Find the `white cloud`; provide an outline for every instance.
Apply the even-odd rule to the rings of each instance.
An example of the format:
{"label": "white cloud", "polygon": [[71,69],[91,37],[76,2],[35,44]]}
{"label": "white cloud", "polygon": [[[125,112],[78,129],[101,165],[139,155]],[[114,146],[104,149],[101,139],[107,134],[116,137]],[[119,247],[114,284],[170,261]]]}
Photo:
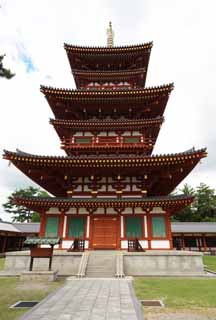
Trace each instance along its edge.
{"label": "white cloud", "polygon": [[[44,84],[59,87],[74,87],[69,65],[63,46],[64,42],[81,45],[106,45],[106,29],[108,22],[112,20],[115,33],[115,45],[132,44],[154,41],[147,79],[147,86],[158,85],[171,82],[175,82],[175,88],[171,95],[165,114],[166,120],[162,127],[154,153],[169,153],[183,151],[192,147],[208,146],[209,156],[183,181],[196,185],[202,181],[216,188],[216,181],[215,164],[216,160],[215,143],[215,121],[216,113],[214,103],[216,64],[216,47],[214,32],[216,28],[215,13],[216,5],[215,1],[189,0],[163,0],[133,1],[108,0],[104,1],[94,0],[65,1],[45,0],[32,1],[24,0],[15,0],[11,1],[3,1],[0,11],[0,53],[7,53],[6,64],[17,75],[11,80],[0,79],[1,94],[0,141],[0,147],[14,150],[18,147],[28,152],[39,154],[61,154],[58,138],[52,127],[48,124],[49,118],[53,116],[47,102],[39,91],[40,84]],[[0,185],[1,197],[0,201],[5,201],[6,196],[16,188],[29,184],[29,179],[13,168],[8,169],[6,161],[1,160],[0,165],[1,180]],[[25,59],[20,56],[20,52],[30,60],[34,67],[34,71],[28,72]]]}

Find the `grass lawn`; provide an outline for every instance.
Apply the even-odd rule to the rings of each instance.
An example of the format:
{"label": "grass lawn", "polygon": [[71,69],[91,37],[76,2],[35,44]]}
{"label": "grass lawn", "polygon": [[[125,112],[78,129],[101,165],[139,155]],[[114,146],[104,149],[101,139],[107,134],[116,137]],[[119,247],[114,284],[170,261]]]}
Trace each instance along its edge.
{"label": "grass lawn", "polygon": [[44,298],[48,294],[63,284],[64,280],[53,282],[29,282],[20,281],[19,278],[0,278],[0,293],[1,291],[0,300],[0,320],[12,320],[16,319],[23,314],[29,310],[28,308],[24,308],[19,310],[9,309],[9,306],[21,300],[40,300]]}
{"label": "grass lawn", "polygon": [[210,279],[206,278],[204,279],[196,278],[192,279],[184,278],[136,278],[134,281],[134,286],[136,294],[139,299],[162,299],[166,307],[177,308],[216,308],[216,279]]}
{"label": "grass lawn", "polygon": [[3,270],[4,268],[5,258],[0,258],[0,270]]}
{"label": "grass lawn", "polygon": [[216,256],[210,256],[204,255],[203,258],[203,263],[208,269],[216,272]]}

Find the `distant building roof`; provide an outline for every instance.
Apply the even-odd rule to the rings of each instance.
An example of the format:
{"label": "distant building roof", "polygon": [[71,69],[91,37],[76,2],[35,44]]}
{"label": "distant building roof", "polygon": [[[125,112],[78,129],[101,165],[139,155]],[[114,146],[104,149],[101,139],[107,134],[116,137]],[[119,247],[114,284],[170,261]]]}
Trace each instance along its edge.
{"label": "distant building roof", "polygon": [[35,223],[31,222],[32,223],[13,223],[13,227],[14,225],[16,229],[17,228],[20,232],[25,233],[39,233],[40,225],[40,223],[36,223],[35,221]]}
{"label": "distant building roof", "polygon": [[172,222],[171,225],[171,229],[172,233],[216,233],[216,222]]}
{"label": "distant building roof", "polygon": [[19,233],[21,231],[15,227],[12,223],[8,222],[0,221],[0,231],[13,232]]}

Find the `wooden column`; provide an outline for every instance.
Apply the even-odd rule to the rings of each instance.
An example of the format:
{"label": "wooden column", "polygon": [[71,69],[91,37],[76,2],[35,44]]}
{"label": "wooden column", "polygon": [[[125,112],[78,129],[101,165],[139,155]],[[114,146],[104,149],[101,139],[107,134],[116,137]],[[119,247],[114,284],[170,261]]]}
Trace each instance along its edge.
{"label": "wooden column", "polygon": [[206,238],[205,234],[202,235],[202,236],[204,251],[206,252],[207,251]]}
{"label": "wooden column", "polygon": [[182,234],[182,249],[185,250],[185,243],[184,238],[184,234]]}
{"label": "wooden column", "polygon": [[42,213],[41,214],[41,218],[40,227],[39,236],[45,236],[46,219],[46,213],[44,212]]}

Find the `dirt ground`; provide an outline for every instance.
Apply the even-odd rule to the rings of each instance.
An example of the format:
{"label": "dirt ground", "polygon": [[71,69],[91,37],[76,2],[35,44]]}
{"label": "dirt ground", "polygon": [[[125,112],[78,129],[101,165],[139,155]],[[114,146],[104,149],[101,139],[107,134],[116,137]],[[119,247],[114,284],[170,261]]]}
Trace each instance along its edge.
{"label": "dirt ground", "polygon": [[209,308],[183,309],[165,308],[167,307],[161,308],[146,307],[142,310],[144,310],[144,320],[216,320],[216,308]]}

